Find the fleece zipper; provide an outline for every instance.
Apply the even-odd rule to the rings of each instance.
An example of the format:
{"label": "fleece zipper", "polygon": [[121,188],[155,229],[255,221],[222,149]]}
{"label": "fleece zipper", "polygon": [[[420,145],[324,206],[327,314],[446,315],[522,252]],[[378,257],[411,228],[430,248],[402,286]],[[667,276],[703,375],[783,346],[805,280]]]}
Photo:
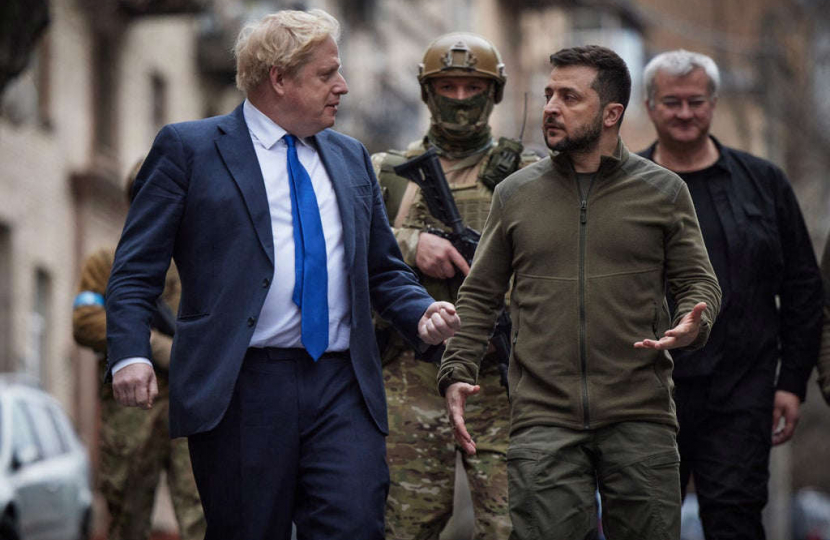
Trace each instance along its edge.
{"label": "fleece zipper", "polygon": [[587,192],[583,194],[582,185],[578,177],[576,179],[580,199],[579,228],[578,296],[579,310],[579,351],[581,372],[583,419],[583,428],[590,429],[590,422],[587,371],[587,322],[585,292],[586,284],[585,272],[587,243],[588,204],[588,198],[594,183],[596,175],[591,178]]}

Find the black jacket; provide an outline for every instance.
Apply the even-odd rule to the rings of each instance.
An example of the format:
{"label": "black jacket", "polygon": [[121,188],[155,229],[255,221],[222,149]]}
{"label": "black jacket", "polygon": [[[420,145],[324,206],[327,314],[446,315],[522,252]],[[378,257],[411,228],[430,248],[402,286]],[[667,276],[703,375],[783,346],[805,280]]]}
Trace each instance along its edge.
{"label": "black jacket", "polygon": [[[722,145],[713,138],[720,154],[716,166],[724,173],[709,182],[710,193],[723,227],[727,248],[731,299],[723,306],[715,324],[726,326],[726,337],[720,362],[715,363],[707,353],[707,346],[698,351],[671,351],[676,363],[674,376],[680,385],[684,378],[706,375],[712,375],[711,397],[725,399],[737,382],[754,370],[763,370],[770,374],[770,383],[774,380],[777,361],[782,360],[776,389],[789,391],[804,399],[808,380],[818,354],[822,320],[822,281],[809,235],[793,190],[781,169],[768,161]],[[651,160],[656,143],[639,154]]]}

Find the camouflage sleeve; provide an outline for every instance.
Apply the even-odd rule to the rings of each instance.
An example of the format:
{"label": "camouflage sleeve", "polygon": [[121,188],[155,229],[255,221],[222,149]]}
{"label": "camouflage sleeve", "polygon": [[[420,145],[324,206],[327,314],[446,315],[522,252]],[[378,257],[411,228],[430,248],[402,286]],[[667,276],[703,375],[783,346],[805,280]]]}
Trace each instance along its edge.
{"label": "camouflage sleeve", "polygon": [[403,255],[403,259],[406,264],[414,268],[416,265],[416,256],[419,237],[422,230],[404,227],[396,228],[393,227],[393,232]]}
{"label": "camouflage sleeve", "polygon": [[380,174],[382,169],[383,162],[386,158],[388,154],[385,152],[379,152],[371,155],[371,161],[376,178],[380,178]]}
{"label": "camouflage sleeve", "polygon": [[[84,300],[95,295],[104,295],[114,259],[114,252],[110,249],[101,249],[87,258],[82,268],[78,292],[72,318],[74,339],[80,345],[91,348],[98,353],[105,353],[107,348],[106,339],[106,315],[104,306],[93,301]],[[169,369],[172,338],[154,330],[152,330],[150,339],[153,363],[164,369]],[[163,297],[174,313],[177,309],[180,293],[178,274],[173,265],[167,275],[166,285]]]}
{"label": "camouflage sleeve", "polygon": [[101,249],[87,258],[82,268],[76,303],[73,309],[72,321],[73,327],[73,337],[78,344],[92,349],[96,352],[102,353],[106,352],[106,317],[104,305],[94,302],[85,301],[82,299],[98,295],[103,299],[113,262],[114,252],[110,249]]}

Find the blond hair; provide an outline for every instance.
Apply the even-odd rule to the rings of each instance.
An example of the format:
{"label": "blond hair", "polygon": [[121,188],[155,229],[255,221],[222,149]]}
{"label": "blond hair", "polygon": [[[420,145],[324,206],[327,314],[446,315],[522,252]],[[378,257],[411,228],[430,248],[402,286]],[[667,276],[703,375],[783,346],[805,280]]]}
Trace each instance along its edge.
{"label": "blond hair", "polygon": [[340,26],[337,20],[325,11],[318,9],[307,11],[284,10],[266,16],[260,21],[246,25],[239,34],[234,50],[237,63],[236,85],[243,93],[247,94],[267,78],[271,67],[275,67],[285,74],[292,75],[305,64],[315,47],[330,37],[335,41],[339,38]]}

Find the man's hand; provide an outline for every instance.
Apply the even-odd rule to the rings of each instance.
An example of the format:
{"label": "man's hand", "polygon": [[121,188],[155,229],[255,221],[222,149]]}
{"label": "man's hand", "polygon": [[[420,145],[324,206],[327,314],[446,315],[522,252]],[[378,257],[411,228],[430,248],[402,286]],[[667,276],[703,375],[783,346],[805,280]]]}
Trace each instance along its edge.
{"label": "man's hand", "polygon": [[662,350],[666,350],[678,348],[686,346],[694,342],[699,333],[702,314],[707,306],[703,301],[694,306],[691,312],[685,315],[676,327],[665,332],[664,337],[658,340],[645,339],[634,344],[634,348],[648,348]]}
{"label": "man's hand", "polygon": [[127,366],[117,371],[113,378],[112,386],[116,401],[122,406],[136,406],[145,409],[150,409],[158,393],[157,381],[153,367],[143,363],[135,363]]}
{"label": "man's hand", "polygon": [[[800,398],[796,395],[790,392],[782,390],[775,391],[772,430],[772,442],[773,446],[787,442],[793,435],[800,416]],[[780,426],[782,418],[785,422]]]}
{"label": "man's hand", "polygon": [[455,440],[468,455],[474,455],[476,452],[476,445],[467,431],[464,418],[465,407],[467,398],[471,395],[477,394],[480,390],[479,384],[474,386],[463,382],[456,382],[447,387],[445,394],[445,398],[448,418],[453,430]]}
{"label": "man's hand", "polygon": [[461,270],[464,276],[468,275],[470,268],[463,256],[453,247],[452,243],[442,237],[425,232],[421,232],[419,236],[416,252],[416,266],[421,272],[428,276],[439,279],[449,279],[455,275],[456,269]]}
{"label": "man's hand", "polygon": [[460,320],[453,305],[448,302],[438,301],[430,305],[425,312],[418,324],[418,333],[421,340],[431,345],[438,345],[453,335],[460,327]]}

